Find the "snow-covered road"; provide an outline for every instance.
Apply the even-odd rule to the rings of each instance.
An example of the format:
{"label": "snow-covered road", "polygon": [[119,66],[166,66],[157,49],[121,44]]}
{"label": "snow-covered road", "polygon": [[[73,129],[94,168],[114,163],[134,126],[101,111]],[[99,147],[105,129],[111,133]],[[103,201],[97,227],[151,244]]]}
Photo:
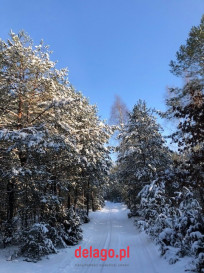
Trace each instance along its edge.
{"label": "snow-covered road", "polygon": [[[79,245],[62,250],[56,255],[50,255],[48,260],[45,258],[41,261],[37,263],[30,263],[24,262],[20,259],[10,262],[0,259],[0,273],[71,273],[76,272],[89,273],[106,272],[110,273],[114,272],[143,273],[184,273],[184,262],[179,262],[173,265],[169,265],[166,260],[160,257],[158,250],[154,243],[150,241],[144,233],[140,233],[133,224],[133,220],[127,218],[127,210],[125,204],[106,202],[106,206],[100,211],[90,213],[91,222],[87,224],[83,225],[84,234],[84,238]],[[93,249],[114,249],[116,254],[119,253],[120,249],[126,249],[129,245],[130,253],[130,257],[121,260],[118,258],[109,258],[105,261],[102,261],[101,258],[75,258],[75,249],[79,248],[80,245],[82,249],[89,249],[91,245]]]}

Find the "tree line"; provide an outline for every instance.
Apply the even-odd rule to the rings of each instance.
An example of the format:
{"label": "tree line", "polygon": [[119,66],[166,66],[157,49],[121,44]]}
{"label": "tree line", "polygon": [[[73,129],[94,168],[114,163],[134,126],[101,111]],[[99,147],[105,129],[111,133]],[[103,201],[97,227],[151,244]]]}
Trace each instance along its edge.
{"label": "tree line", "polygon": [[56,252],[55,247],[77,243],[81,236],[80,223],[89,221],[88,216],[90,206],[94,211],[104,205],[103,193],[107,183],[109,169],[111,165],[110,150],[107,145],[109,138],[112,133],[112,128],[99,119],[96,106],[90,104],[88,100],[69,83],[67,69],[56,69],[56,62],[51,61],[49,47],[42,42],[36,46],[28,35],[22,31],[18,34],[11,32],[8,41],[0,40],[0,184],[0,212],[1,242],[3,246],[22,242],[21,252],[31,258],[37,259],[43,254]]}
{"label": "tree line", "polygon": [[[185,255],[194,255],[192,269],[198,272],[203,272],[204,264],[204,164],[204,128],[203,123],[204,117],[204,17],[203,15],[200,25],[191,29],[186,44],[181,46],[176,55],[176,60],[170,62],[171,72],[175,75],[184,79],[185,83],[182,87],[169,88],[170,95],[166,100],[167,111],[159,112],[148,108],[144,101],[139,100],[132,110],[124,112],[128,122],[120,123],[122,110],[117,110],[120,118],[116,119],[120,125],[120,129],[118,137],[119,143],[117,147],[118,154],[116,163],[111,172],[109,196],[112,200],[117,200],[118,193],[130,209],[129,217],[136,216],[136,225],[144,230],[160,244],[161,254],[167,257],[172,264]],[[173,121],[176,126],[174,133],[168,136],[172,143],[176,143],[177,149],[173,151],[167,146],[165,139],[162,135],[162,129],[155,117],[156,115]],[[171,246],[177,249],[176,254],[171,256]],[[116,103],[113,110],[119,105],[124,109],[123,104]]]}

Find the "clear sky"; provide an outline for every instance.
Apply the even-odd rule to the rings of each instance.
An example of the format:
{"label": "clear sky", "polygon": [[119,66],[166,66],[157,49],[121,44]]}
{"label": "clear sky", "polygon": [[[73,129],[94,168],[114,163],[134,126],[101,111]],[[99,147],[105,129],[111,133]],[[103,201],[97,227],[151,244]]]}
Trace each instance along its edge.
{"label": "clear sky", "polygon": [[52,60],[59,60],[58,67],[69,67],[69,80],[74,86],[90,99],[90,102],[98,105],[100,116],[104,119],[109,119],[110,108],[114,100],[114,94],[118,94],[127,105],[130,110],[138,99],[145,99],[149,107],[155,107],[159,109],[164,109],[164,100],[166,87],[178,85],[180,81],[169,72],[169,61],[173,59],[180,45],[185,42],[191,27],[199,24],[201,17],[204,12],[204,0],[57,0],[0,0],[0,37],[6,39],[11,28],[15,32],[23,29],[29,34],[36,45],[42,38],[53,50]]}

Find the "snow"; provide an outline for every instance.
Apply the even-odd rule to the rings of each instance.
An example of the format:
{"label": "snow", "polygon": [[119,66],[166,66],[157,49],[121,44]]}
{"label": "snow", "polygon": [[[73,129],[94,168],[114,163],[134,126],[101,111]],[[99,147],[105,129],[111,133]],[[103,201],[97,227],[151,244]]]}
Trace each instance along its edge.
{"label": "snow", "polygon": [[45,225],[37,223],[33,226],[37,227],[42,228],[40,229],[44,232],[42,233],[47,233],[48,231],[48,230]]}
{"label": "snow", "polygon": [[164,240],[167,236],[171,236],[174,231],[170,228],[166,228],[160,233],[159,238],[160,240]]}
{"label": "snow", "polygon": [[[5,250],[0,250],[3,254],[0,257],[0,273],[42,273],[46,272],[53,273],[64,273],[83,272],[89,273],[106,272],[111,273],[128,271],[130,273],[136,272],[141,273],[184,273],[187,259],[185,258],[175,264],[171,265],[164,259],[160,257],[157,246],[150,240],[144,232],[139,232],[133,224],[134,219],[128,219],[127,214],[129,211],[124,204],[116,203],[106,202],[106,206],[100,211],[90,213],[90,217],[91,221],[87,224],[83,224],[84,238],[78,245],[60,250],[58,254],[50,255],[37,263],[32,263],[24,262],[22,258],[16,258],[12,261],[6,261]],[[114,249],[117,254],[120,249],[127,249],[128,245],[130,249],[130,258],[125,258],[120,261],[118,258],[109,258],[105,261],[103,261],[99,258],[75,258],[74,254],[80,245],[82,249],[89,249],[91,245],[95,249]]]}

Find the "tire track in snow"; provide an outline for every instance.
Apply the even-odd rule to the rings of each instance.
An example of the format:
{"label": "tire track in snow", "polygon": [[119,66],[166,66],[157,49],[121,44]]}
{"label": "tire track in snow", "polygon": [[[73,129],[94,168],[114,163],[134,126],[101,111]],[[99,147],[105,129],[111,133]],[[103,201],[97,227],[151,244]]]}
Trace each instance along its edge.
{"label": "tire track in snow", "polygon": [[[22,261],[12,262],[2,261],[0,268],[0,273],[47,273],[79,273],[121,273],[125,272],[132,273],[185,273],[184,263],[177,263],[173,265],[169,265],[163,258],[161,258],[154,243],[149,240],[146,234],[139,232],[134,225],[133,219],[128,219],[127,215],[128,211],[124,204],[116,203],[106,202],[106,206],[100,211],[92,212],[90,214],[91,221],[89,223],[82,225],[84,239],[78,245],[61,250],[57,255],[49,255],[49,259],[43,259],[36,264],[26,263]],[[117,258],[109,258],[105,261],[102,261],[101,258],[77,258],[74,256],[75,250],[79,248],[80,245],[82,249],[89,249],[91,245],[93,249],[115,249],[115,254],[119,254],[119,249],[126,249],[128,245],[130,248],[130,258],[125,258],[121,261]],[[129,265],[126,267],[118,267],[117,265],[120,265],[124,263]],[[116,267],[100,265],[107,265],[116,263]],[[96,267],[88,266],[86,264],[96,264]],[[76,266],[76,264],[80,264],[83,266]]]}

